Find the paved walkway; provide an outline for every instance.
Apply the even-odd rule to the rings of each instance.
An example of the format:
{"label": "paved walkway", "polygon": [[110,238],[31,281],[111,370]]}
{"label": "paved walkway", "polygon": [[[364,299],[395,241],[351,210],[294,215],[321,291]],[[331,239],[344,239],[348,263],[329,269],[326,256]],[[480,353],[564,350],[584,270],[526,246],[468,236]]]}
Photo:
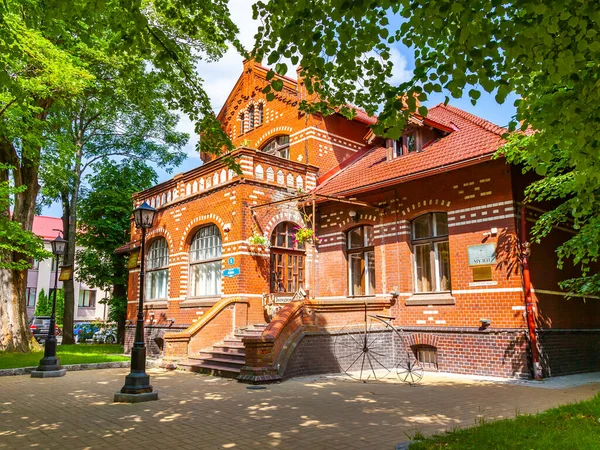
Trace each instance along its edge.
{"label": "paved walkway", "polygon": [[182,449],[364,449],[391,450],[417,432],[428,434],[457,427],[474,425],[479,417],[492,418],[512,417],[517,413],[534,413],[557,405],[589,398],[599,391],[600,383],[549,390],[530,386],[432,374],[426,374],[423,384],[414,387],[388,382],[364,384],[333,377],[315,377],[292,380],[260,390],[251,390],[237,382],[188,373],[151,370],[153,384],[159,391],[160,401],[137,404],[114,404],[111,397],[123,384],[127,369],[107,369],[68,373],[65,378],[43,380],[20,376],[0,378],[0,448],[121,449],[177,448]]}

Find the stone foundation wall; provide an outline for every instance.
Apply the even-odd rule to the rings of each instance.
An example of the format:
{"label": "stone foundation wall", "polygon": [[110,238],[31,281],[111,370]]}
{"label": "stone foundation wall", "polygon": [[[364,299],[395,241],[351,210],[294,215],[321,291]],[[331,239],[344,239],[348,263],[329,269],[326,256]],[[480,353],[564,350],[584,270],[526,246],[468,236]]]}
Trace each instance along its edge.
{"label": "stone foundation wall", "polygon": [[[163,355],[165,346],[164,341],[164,335],[166,332],[177,331],[182,331],[187,328],[184,326],[145,326],[144,329],[147,356],[152,357],[159,357]],[[129,353],[133,345],[135,336],[135,325],[127,325],[125,333],[125,338],[124,349],[125,353]]]}
{"label": "stone foundation wall", "polygon": [[[414,329],[406,332],[406,341],[412,350],[418,345],[431,345],[437,349],[438,371],[466,374],[491,376],[528,378],[530,376],[527,364],[527,343],[524,330],[483,331],[454,329],[446,331],[431,331]],[[341,372],[340,346],[336,347],[336,339],[343,346],[350,338],[328,333],[305,333],[287,363],[283,378],[325,373],[337,373]],[[395,344],[397,349],[406,348],[404,342],[399,346],[387,337],[386,341],[389,349]],[[381,363],[388,365],[389,359]],[[354,370],[361,370],[358,365]]]}

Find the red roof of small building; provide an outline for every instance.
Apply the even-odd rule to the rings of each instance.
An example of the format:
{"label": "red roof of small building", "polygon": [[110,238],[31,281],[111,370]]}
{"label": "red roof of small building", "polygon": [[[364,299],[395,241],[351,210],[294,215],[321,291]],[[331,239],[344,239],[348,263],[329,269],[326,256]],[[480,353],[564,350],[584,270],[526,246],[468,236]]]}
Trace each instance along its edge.
{"label": "red roof of small building", "polygon": [[35,216],[33,221],[32,232],[36,235],[43,239],[48,240],[52,240],[56,238],[60,233],[54,229],[62,230],[63,226],[62,220],[61,218],[46,216]]}
{"label": "red roof of small building", "polygon": [[448,105],[440,104],[429,110],[427,118],[452,130],[449,134],[430,144],[420,152],[401,156],[388,161],[385,147],[376,147],[366,152],[361,158],[328,179],[315,189],[317,193],[327,195],[356,193],[382,184],[398,182],[432,171],[439,171],[448,166],[457,166],[479,158],[490,157],[504,142],[502,135],[508,130],[460,109]]}

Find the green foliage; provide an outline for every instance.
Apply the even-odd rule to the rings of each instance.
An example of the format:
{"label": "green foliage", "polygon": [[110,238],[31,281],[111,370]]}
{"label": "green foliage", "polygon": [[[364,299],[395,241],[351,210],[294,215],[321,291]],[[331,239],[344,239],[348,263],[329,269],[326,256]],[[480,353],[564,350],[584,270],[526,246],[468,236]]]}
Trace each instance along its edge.
{"label": "green foliage", "polygon": [[[12,254],[16,256],[15,258],[4,258],[0,259],[0,269],[25,270],[31,267],[30,260],[41,260],[50,256],[50,252],[46,251],[42,240],[31,232],[24,230],[21,224],[12,220],[8,213],[13,201],[14,195],[27,189],[26,186],[15,187],[9,180],[4,181],[0,181],[0,253],[5,254]],[[0,171],[6,173],[14,167],[0,163]]]}
{"label": "green foliage", "polygon": [[[543,217],[534,230],[534,239],[544,238],[551,224],[573,221],[577,235],[558,249],[560,260],[570,259],[583,269],[585,278],[564,283],[563,287],[581,293],[600,293],[600,277],[588,269],[598,262],[598,200],[600,193],[600,78],[600,2],[533,0],[497,2],[475,2],[468,0],[443,0],[432,4],[416,0],[355,2],[343,0],[300,0],[293,2],[273,0],[254,4],[254,16],[263,22],[256,36],[257,57],[273,64],[288,58],[301,65],[308,91],[323,100],[311,105],[303,103],[305,109],[330,113],[336,108],[349,117],[355,113],[346,105],[355,104],[373,115],[384,105],[374,130],[380,136],[399,137],[411,112],[427,113],[417,107],[416,98],[425,102],[430,94],[443,92],[458,99],[467,93],[474,105],[483,91],[494,94],[500,104],[512,92],[522,98],[516,102],[517,114],[509,128],[536,129],[533,136],[514,135],[503,153],[510,162],[523,164],[524,171],[534,171],[544,178],[528,190],[529,200],[541,201],[553,195],[558,207]],[[415,66],[412,79],[398,84],[392,83],[392,53],[399,44],[414,50]],[[407,107],[403,109],[403,96]]]}
{"label": "green foliage", "polygon": [[[63,288],[56,291],[56,324],[62,327],[63,323],[65,305],[64,292]],[[51,301],[54,299],[48,299]]]}
{"label": "green foliage", "polygon": [[[84,189],[79,206],[79,214],[83,231],[78,237],[78,241],[85,249],[78,252],[76,258],[77,278],[90,286],[106,289],[118,285],[127,285],[128,276],[127,263],[128,256],[114,252],[117,248],[130,241],[131,197],[133,193],[146,189],[156,183],[156,172],[142,161],[134,159],[123,161],[119,163],[107,160],[96,164],[94,168],[94,174],[87,177],[89,188]],[[126,287],[122,296],[114,295],[109,298],[109,320],[117,322],[127,309]]]}
{"label": "green foliage", "polygon": [[44,289],[42,289],[38,295],[34,316],[51,316],[52,305],[45,293]]}

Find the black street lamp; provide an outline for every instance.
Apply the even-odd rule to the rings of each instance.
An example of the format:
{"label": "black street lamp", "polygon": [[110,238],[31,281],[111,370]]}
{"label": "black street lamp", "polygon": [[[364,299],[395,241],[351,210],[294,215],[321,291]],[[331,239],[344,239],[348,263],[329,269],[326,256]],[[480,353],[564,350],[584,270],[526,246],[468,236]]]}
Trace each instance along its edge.
{"label": "black street lamp", "polygon": [[157,210],[153,208],[145,202],[133,211],[135,223],[137,228],[141,228],[142,234],[140,249],[140,276],[139,299],[135,338],[131,354],[131,364],[130,373],[126,376],[124,385],[120,391],[114,394],[114,402],[123,402],[134,403],[158,399],[158,392],[154,391],[150,383],[150,377],[146,373],[146,351],[144,335],[144,322],[143,309],[144,287],[144,272],[145,258],[144,254],[146,231],[152,226]]}
{"label": "black street lamp", "polygon": [[[54,291],[52,309],[48,333],[45,343],[44,357],[40,361],[39,365],[36,370],[31,372],[31,377],[36,378],[60,377],[66,375],[66,369],[61,368],[60,362],[56,355],[57,340],[56,339],[56,303],[57,293],[58,271],[58,263],[55,271]],[[51,242],[52,252],[55,258],[58,262],[58,258],[66,253],[67,242],[59,235]]]}

